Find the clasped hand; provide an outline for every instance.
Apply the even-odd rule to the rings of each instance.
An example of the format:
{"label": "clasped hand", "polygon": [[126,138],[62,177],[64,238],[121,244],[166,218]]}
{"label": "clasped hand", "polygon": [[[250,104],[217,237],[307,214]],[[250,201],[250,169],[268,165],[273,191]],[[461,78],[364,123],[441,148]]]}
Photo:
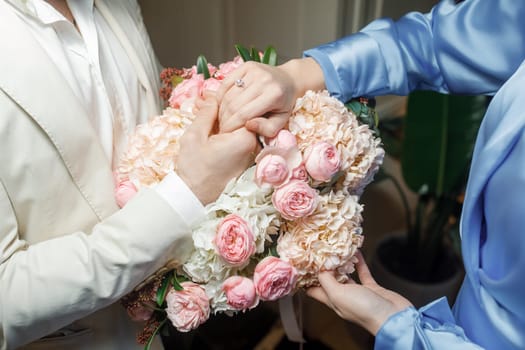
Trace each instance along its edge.
{"label": "clasped hand", "polygon": [[218,133],[218,101],[214,94],[206,92],[204,98],[197,101],[194,110],[196,117],[194,121],[185,132],[180,141],[180,151],[177,163],[177,173],[204,205],[215,201],[228,182],[239,175],[246,169],[253,164],[259,146],[255,134],[242,127],[230,132]]}

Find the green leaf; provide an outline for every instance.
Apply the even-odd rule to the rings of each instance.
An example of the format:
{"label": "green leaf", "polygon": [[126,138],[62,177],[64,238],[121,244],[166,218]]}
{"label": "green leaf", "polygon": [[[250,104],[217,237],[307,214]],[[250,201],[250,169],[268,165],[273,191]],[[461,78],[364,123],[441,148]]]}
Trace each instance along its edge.
{"label": "green leaf", "polygon": [[162,307],[163,304],[168,290],[170,279],[169,274],[164,276],[161,285],[158,289],[156,295],[156,300],[158,307]]}
{"label": "green leaf", "polygon": [[236,43],[235,48],[236,50],[244,62],[251,61],[252,59],[249,50],[241,45],[237,44]]}
{"label": "green leaf", "polygon": [[409,96],[405,124],[403,148],[401,157],[403,177],[408,186],[412,191],[416,192],[424,185],[428,186],[429,194],[440,196],[446,193],[453,193],[462,190],[467,176],[475,140],[479,126],[486,109],[486,98],[482,96],[468,96],[446,95],[428,91],[416,91]]}
{"label": "green leaf", "polygon": [[278,254],[276,246],[271,246],[269,249],[269,256],[278,257],[279,257],[279,254]]}
{"label": "green leaf", "polygon": [[153,341],[155,337],[159,331],[164,325],[165,324],[167,319],[164,319],[155,330],[152,334],[145,346],[144,349],[145,350],[149,350]]}
{"label": "green leaf", "polygon": [[205,79],[209,79],[210,77],[210,73],[208,67],[208,63],[204,55],[199,55],[197,59],[196,68],[197,66],[197,73],[199,74],[203,74]]}
{"label": "green leaf", "polygon": [[261,62],[259,52],[257,49],[252,47],[251,49],[251,53],[250,55],[253,61],[257,62]]}
{"label": "green leaf", "polygon": [[274,66],[278,65],[277,64],[277,54],[275,48],[271,46],[269,46],[265,49],[262,61],[262,63]]}
{"label": "green leaf", "polygon": [[171,283],[173,287],[176,291],[180,291],[184,290],[184,289],[180,283],[177,277],[177,275],[178,274],[174,273],[172,279],[171,278]]}

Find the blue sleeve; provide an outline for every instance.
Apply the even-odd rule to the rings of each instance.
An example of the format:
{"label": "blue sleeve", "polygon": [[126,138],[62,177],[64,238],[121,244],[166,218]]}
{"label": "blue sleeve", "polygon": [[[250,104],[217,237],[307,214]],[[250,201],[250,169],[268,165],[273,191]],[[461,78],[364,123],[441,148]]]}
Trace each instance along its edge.
{"label": "blue sleeve", "polygon": [[404,95],[415,89],[433,90],[446,93],[493,94],[513,73],[525,57],[525,20],[525,2],[513,0],[467,0],[458,4],[451,0],[443,0],[427,14],[412,12],[395,22],[388,19],[380,19],[371,23],[360,32],[304,52],[305,56],[314,58],[323,69],[328,90],[335,96],[344,101],[356,96],[393,94]]}
{"label": "blue sleeve", "polygon": [[446,298],[441,298],[425,306],[418,310],[412,307],[406,309],[391,316],[383,325],[376,336],[375,345],[374,350],[442,349],[453,350],[478,350],[483,348],[473,343],[466,337],[462,328],[456,325],[454,318],[447,302]]}

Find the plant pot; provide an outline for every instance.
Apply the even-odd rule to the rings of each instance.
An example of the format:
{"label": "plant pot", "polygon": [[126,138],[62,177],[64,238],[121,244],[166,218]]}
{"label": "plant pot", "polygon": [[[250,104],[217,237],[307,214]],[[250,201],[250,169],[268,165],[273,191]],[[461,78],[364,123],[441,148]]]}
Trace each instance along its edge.
{"label": "plant pot", "polygon": [[405,236],[399,233],[394,233],[384,237],[375,247],[374,254],[370,263],[370,269],[377,283],[386,288],[397,292],[405,297],[413,303],[416,308],[423,306],[436,299],[446,296],[450,305],[454,303],[458,291],[464,276],[464,270],[460,258],[455,254],[447,254],[441,261],[448,272],[444,274],[447,277],[429,282],[417,282],[410,280],[392,272],[388,267],[393,265],[385,256],[384,252],[397,248],[405,240]]}

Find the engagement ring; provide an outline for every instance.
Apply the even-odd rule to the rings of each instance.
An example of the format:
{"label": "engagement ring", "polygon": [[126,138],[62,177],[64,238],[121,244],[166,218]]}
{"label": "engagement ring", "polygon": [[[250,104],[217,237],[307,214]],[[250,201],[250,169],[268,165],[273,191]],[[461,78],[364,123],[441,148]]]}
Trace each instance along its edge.
{"label": "engagement ring", "polygon": [[236,86],[241,88],[245,86],[245,82],[241,79],[240,78],[236,80],[235,79],[235,84]]}

